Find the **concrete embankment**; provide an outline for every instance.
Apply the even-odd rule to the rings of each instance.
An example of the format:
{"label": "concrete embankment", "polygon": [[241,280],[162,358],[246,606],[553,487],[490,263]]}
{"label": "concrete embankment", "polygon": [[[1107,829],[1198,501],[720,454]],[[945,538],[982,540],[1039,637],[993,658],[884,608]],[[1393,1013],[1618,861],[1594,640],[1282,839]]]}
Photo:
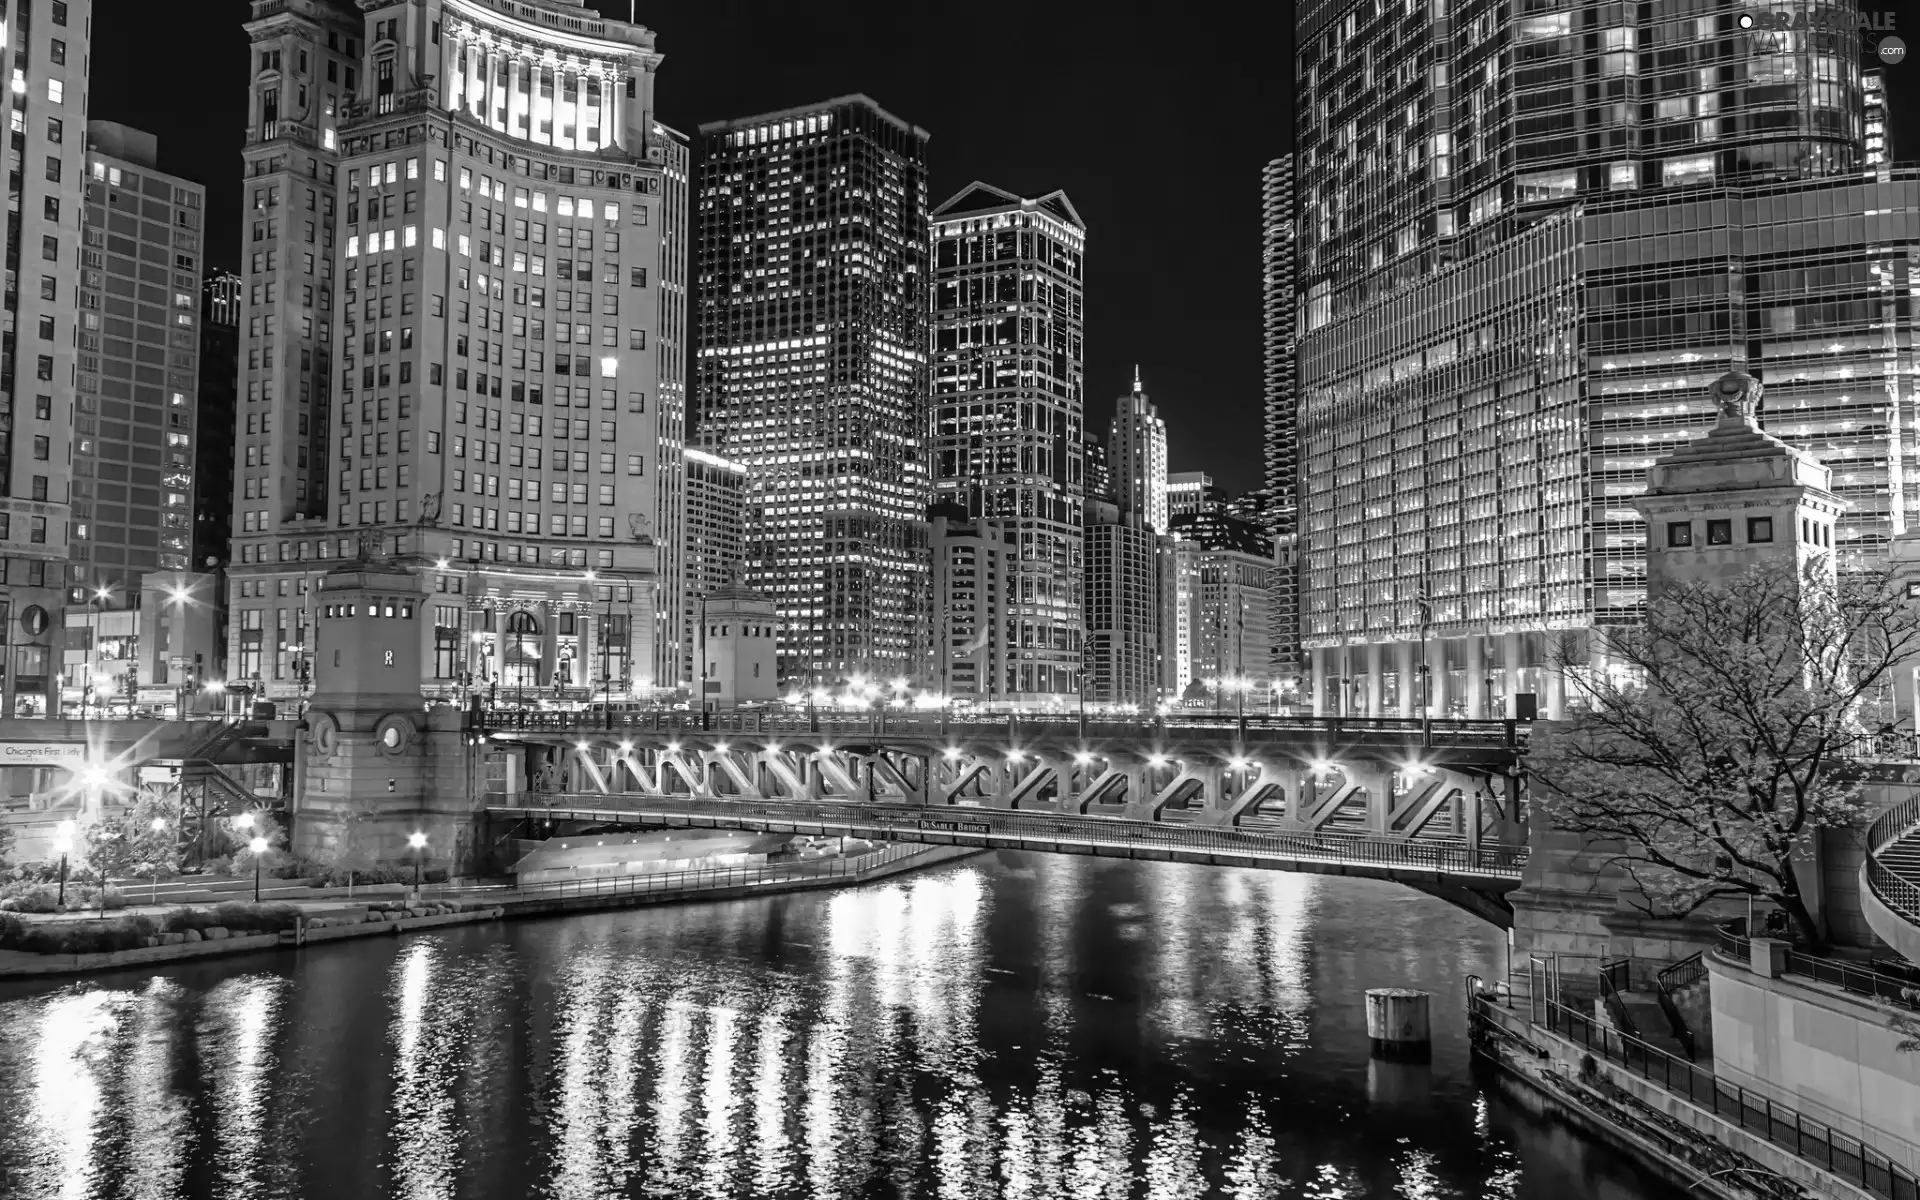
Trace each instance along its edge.
{"label": "concrete embankment", "polygon": [[861,884],[978,854],[979,850],[966,847],[930,847],[906,857],[888,857],[867,869],[840,873],[796,874],[736,882],[737,872],[714,871],[715,884],[690,881],[683,886],[645,890],[569,893],[563,890],[495,891],[459,912],[369,912],[363,907],[331,907],[315,911],[300,929],[268,934],[210,937],[204,940],[89,954],[39,954],[0,950],[0,980],[101,972],[221,956],[301,948],[305,945],[522,917],[566,915],[692,900],[709,901]]}

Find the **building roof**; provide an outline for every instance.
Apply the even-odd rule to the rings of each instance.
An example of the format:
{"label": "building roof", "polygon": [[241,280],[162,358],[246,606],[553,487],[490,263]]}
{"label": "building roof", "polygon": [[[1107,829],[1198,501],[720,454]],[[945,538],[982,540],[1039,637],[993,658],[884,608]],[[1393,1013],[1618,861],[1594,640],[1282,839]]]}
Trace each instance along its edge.
{"label": "building roof", "polygon": [[1042,210],[1084,232],[1085,223],[1063,190],[1057,189],[1039,196],[1023,197],[1001,188],[976,180],[933,210],[931,217],[938,219],[1013,209],[1033,208]]}
{"label": "building roof", "polygon": [[873,98],[857,93],[836,97],[820,102],[730,119],[704,123],[698,126],[698,131],[702,134],[742,129],[792,117],[812,115],[847,106],[862,106],[902,130],[915,135],[924,141],[930,138],[928,131],[910,124],[886,111]]}
{"label": "building roof", "polygon": [[1742,372],[1728,371],[1709,388],[1721,415],[1704,437],[1694,438],[1648,467],[1649,494],[1770,487],[1797,484],[1830,491],[1831,471],[1812,456],[1760,428],[1755,417],[1765,390],[1760,382]]}

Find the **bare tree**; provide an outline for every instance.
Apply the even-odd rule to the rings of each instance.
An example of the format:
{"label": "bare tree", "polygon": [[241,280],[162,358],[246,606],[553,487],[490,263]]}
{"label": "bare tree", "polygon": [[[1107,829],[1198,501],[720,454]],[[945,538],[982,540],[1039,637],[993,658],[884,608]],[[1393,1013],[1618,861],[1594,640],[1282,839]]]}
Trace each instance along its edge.
{"label": "bare tree", "polygon": [[1650,605],[1643,625],[1608,631],[1612,667],[1599,673],[1564,663],[1582,712],[1537,732],[1527,758],[1534,793],[1556,826],[1612,849],[1610,861],[1633,879],[1641,895],[1628,901],[1653,916],[1684,917],[1718,898],[1749,896],[1770,901],[1786,914],[1811,949],[1825,948],[1793,863],[1820,827],[1855,827],[1866,814],[1857,760],[1873,751],[1876,740],[1899,736],[1890,696],[1894,667],[1920,653],[1920,612],[1885,568],[1839,575],[1819,559],[1800,569],[1787,559],[1760,565],[1725,583],[1684,582]]}

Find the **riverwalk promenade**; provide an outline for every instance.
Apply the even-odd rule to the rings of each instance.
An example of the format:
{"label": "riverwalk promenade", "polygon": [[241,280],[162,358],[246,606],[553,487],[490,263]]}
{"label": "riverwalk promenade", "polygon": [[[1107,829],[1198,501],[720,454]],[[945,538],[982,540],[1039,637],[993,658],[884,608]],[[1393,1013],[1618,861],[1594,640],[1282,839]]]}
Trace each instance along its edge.
{"label": "riverwalk promenade", "polygon": [[[160,944],[101,953],[47,954],[0,949],[0,980],[106,971],[208,957],[295,949],[315,943],[514,918],[560,915],[688,900],[717,900],[860,884],[979,853],[973,848],[883,844],[860,852],[781,863],[638,874],[529,886],[453,881],[414,889],[392,884],[348,888],[263,887],[262,900],[298,910],[295,926],[277,932],[242,934],[216,926]],[[197,899],[126,906],[102,916],[77,913],[25,918],[34,924],[67,925],[145,915],[157,920],[186,908],[212,913],[215,902],[250,901],[252,890],[187,893]]]}

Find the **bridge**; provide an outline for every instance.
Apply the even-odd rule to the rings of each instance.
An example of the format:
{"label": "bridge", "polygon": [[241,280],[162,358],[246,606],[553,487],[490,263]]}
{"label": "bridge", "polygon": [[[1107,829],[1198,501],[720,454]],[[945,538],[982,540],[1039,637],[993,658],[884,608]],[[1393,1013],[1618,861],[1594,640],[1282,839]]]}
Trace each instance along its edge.
{"label": "bridge", "polygon": [[952,722],[935,715],[730,715],[725,721],[664,714],[493,711],[483,714],[475,735],[506,761],[487,803],[496,835],[547,836],[635,826],[712,826],[1343,874],[1397,881],[1449,900],[1499,925],[1512,924],[1506,893],[1518,885],[1526,854],[1525,797],[1518,762],[1527,727],[1504,721],[1206,717],[1086,723],[1070,718]]}

